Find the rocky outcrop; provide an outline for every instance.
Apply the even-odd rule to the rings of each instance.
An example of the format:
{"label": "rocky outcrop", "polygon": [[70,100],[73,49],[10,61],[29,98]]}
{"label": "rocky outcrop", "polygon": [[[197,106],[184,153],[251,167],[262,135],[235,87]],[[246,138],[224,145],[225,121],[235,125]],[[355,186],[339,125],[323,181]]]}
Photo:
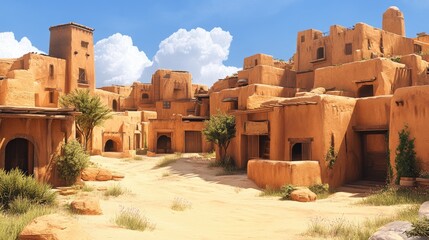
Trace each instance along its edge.
{"label": "rocky outcrop", "polygon": [[73,212],[78,214],[85,215],[98,215],[102,214],[102,211],[100,207],[99,199],[95,197],[83,196],[76,199],[71,202],[70,206]]}
{"label": "rocky outcrop", "polygon": [[90,167],[91,168],[87,168],[82,171],[81,176],[82,180],[87,181],[101,181],[116,180],[116,181],[124,179],[124,175],[118,173],[112,172],[106,169]]}
{"label": "rocky outcrop", "polygon": [[302,202],[308,202],[315,201],[317,197],[317,195],[310,190],[306,188],[302,188],[304,189],[298,189],[291,192],[290,197],[291,200]]}
{"label": "rocky outcrop", "polygon": [[88,234],[84,231],[77,221],[77,220],[71,217],[58,214],[51,214],[36,218],[28,225],[23,229],[18,238],[20,240],[89,240],[91,239]]}

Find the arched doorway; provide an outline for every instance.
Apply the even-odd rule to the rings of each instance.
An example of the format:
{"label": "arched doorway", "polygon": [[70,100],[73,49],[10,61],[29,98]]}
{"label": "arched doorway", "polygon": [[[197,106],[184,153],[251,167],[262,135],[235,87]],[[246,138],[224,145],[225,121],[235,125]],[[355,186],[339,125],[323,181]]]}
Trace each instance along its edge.
{"label": "arched doorway", "polygon": [[358,97],[369,97],[374,96],[374,89],[373,85],[363,85],[365,86],[361,86],[358,91]]}
{"label": "arched doorway", "polygon": [[116,142],[112,141],[114,140],[108,139],[110,140],[106,141],[104,148],[104,152],[117,152],[118,150],[117,151],[117,146]]}
{"label": "arched doorway", "polygon": [[29,175],[33,174],[34,162],[34,146],[31,142],[24,138],[15,138],[7,143],[5,151],[5,171],[9,171],[16,168],[22,171],[24,174]]}
{"label": "arched doorway", "polygon": [[165,135],[162,135],[158,137],[157,144],[157,153],[170,153],[171,151],[171,138]]}
{"label": "arched doorway", "polygon": [[114,99],[112,103],[112,107],[113,111],[116,111],[114,112],[118,111],[117,104],[117,100]]}

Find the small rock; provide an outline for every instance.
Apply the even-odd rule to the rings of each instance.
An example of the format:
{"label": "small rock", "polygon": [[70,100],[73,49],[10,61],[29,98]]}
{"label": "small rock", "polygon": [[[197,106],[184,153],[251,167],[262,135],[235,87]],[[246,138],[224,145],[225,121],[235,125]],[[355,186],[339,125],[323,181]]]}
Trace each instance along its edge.
{"label": "small rock", "polygon": [[378,231],[373,234],[369,239],[370,240],[401,240],[408,239],[405,233],[405,231],[407,231],[411,229],[412,225],[410,222],[404,221],[396,221],[387,224],[378,229]]}
{"label": "small rock", "polygon": [[103,169],[99,169],[99,171],[96,177],[96,180],[99,181],[105,181],[112,180],[112,174],[109,170]]}
{"label": "small rock", "polygon": [[315,201],[317,197],[317,195],[307,188],[302,188],[304,189],[299,189],[292,191],[290,196],[291,200],[302,202],[306,202]]}
{"label": "small rock", "polygon": [[41,216],[35,219],[23,229],[18,238],[20,240],[83,240],[87,240],[91,239],[88,234],[84,231],[77,221],[77,220],[71,217],[58,214],[51,214],[47,215]]}
{"label": "small rock", "polygon": [[420,207],[419,210],[419,217],[421,218],[425,218],[423,217],[429,218],[429,201],[424,202]]}
{"label": "small rock", "polygon": [[100,207],[99,199],[95,197],[91,197],[85,196],[86,197],[81,197],[72,201],[70,205],[73,212],[84,215],[98,215],[102,214],[102,211]]}

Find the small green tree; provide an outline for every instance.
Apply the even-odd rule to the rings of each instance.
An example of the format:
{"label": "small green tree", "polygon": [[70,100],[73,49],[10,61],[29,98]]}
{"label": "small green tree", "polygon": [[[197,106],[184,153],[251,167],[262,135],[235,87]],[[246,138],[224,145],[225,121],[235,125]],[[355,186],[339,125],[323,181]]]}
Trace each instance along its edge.
{"label": "small green tree", "polygon": [[397,173],[396,183],[400,183],[399,182],[400,177],[416,177],[418,174],[416,159],[416,153],[414,149],[414,143],[415,139],[410,139],[410,133],[406,124],[405,127],[398,133],[399,137],[399,143],[396,149],[395,165]]}
{"label": "small green tree", "polygon": [[99,126],[106,120],[110,118],[110,114],[111,110],[101,102],[99,96],[92,96],[88,90],[83,90],[77,89],[67,95],[61,97],[59,101],[62,107],[72,107],[83,114],[76,117],[76,128],[78,132],[82,137],[83,144],[84,150],[88,150],[88,143],[92,135],[94,127]]}
{"label": "small green tree", "polygon": [[75,140],[73,140],[63,145],[62,150],[62,155],[58,157],[57,164],[57,168],[59,172],[61,178],[65,180],[68,184],[72,184],[80,174],[82,170],[88,166],[89,162],[89,155],[85,152],[80,144]]}
{"label": "small green tree", "polygon": [[226,164],[227,159],[226,154],[229,145],[232,138],[234,138],[236,133],[235,124],[235,116],[219,112],[216,114],[211,116],[209,121],[205,121],[205,126],[202,132],[206,136],[207,141],[211,142],[215,144],[219,147],[220,159],[222,164]]}

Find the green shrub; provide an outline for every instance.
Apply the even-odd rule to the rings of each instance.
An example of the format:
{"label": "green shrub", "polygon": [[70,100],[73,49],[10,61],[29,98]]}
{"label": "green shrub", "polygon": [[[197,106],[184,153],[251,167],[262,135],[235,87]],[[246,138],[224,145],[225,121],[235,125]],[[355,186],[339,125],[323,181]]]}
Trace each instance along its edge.
{"label": "green shrub", "polygon": [[409,237],[416,236],[425,237],[429,237],[429,218],[428,218],[424,217],[426,218],[415,220],[412,224],[412,229],[406,232],[406,235]]}
{"label": "green shrub", "polygon": [[259,196],[262,197],[272,197],[270,196],[277,197],[281,197],[283,195],[281,189],[278,189],[272,188],[268,186],[269,187],[267,187],[260,192]]}
{"label": "green shrub", "polygon": [[122,187],[118,184],[114,184],[114,185],[109,186],[104,194],[104,195],[108,197],[108,196],[112,196],[117,197],[125,193],[125,192]]}
{"label": "green shrub", "polygon": [[132,230],[145,231],[146,229],[148,230],[152,230],[156,227],[151,223],[149,222],[147,218],[141,215],[139,209],[133,208],[122,208],[120,212],[115,218],[114,220],[117,225],[124,228]]}
{"label": "green shrub", "polygon": [[316,194],[316,195],[329,193],[329,184],[316,184],[308,187],[309,189],[310,190]]}
{"label": "green shrub", "polygon": [[289,200],[290,198],[291,193],[295,190],[297,189],[292,185],[288,184],[289,185],[285,185],[281,187],[282,196],[281,200]]}
{"label": "green shrub", "polygon": [[416,160],[416,153],[414,149],[414,143],[415,139],[410,139],[410,133],[407,125],[398,133],[399,137],[399,143],[396,149],[395,165],[396,165],[397,176],[396,183],[398,184],[401,177],[417,177],[418,173],[417,165]]}
{"label": "green shrub", "polygon": [[89,162],[89,155],[85,152],[80,144],[77,141],[73,140],[64,145],[62,151],[62,155],[58,158],[57,163],[57,167],[61,178],[65,180],[68,184],[72,184],[80,174],[82,170],[88,166]]}
{"label": "green shrub", "polygon": [[54,203],[56,195],[51,191],[51,187],[44,183],[39,182],[32,177],[24,175],[20,170],[16,169],[12,170],[9,173],[2,169],[0,169],[0,205],[2,208],[7,210],[12,202],[17,198],[27,199],[33,204],[41,204],[50,205]]}
{"label": "green shrub", "polygon": [[14,214],[21,214],[25,213],[32,207],[31,202],[29,199],[18,196],[18,197],[8,204],[8,212]]}
{"label": "green shrub", "polygon": [[358,202],[359,204],[381,206],[385,206],[403,204],[421,204],[429,199],[429,192],[421,190],[414,188],[388,188],[379,191],[365,198]]}

